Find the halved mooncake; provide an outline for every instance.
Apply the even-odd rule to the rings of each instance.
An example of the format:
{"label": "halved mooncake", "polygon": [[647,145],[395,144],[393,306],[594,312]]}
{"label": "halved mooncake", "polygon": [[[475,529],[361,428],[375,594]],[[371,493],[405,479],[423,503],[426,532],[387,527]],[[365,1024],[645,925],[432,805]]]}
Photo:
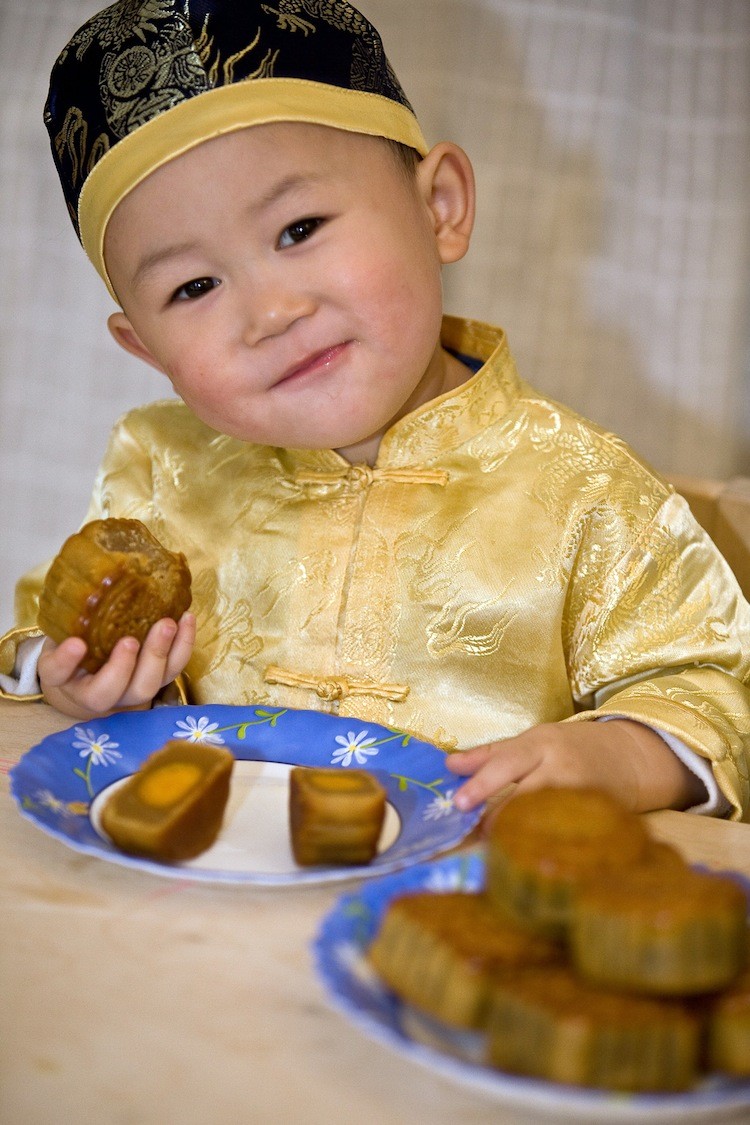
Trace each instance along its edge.
{"label": "halved mooncake", "polygon": [[356,865],[369,863],[376,855],[386,811],[386,791],[373,775],[365,770],[330,767],[296,767],[291,770],[289,789],[289,818],[292,852],[298,865]]}
{"label": "halved mooncake", "polygon": [[125,852],[167,863],[178,862],[193,858],[209,848],[219,835],[229,794],[234,757],[225,747],[174,740],[150,755],[137,772],[113,793],[102,809],[101,825],[114,844]]}
{"label": "halved mooncake", "polygon": [[70,636],[81,636],[89,647],[81,666],[93,673],[106,661],[118,639],[130,635],[142,642],[153,624],[165,616],[178,620],[191,603],[191,576],[184,554],[168,551],[140,520],[112,518],[92,521],[67,539],[48,570],[40,596],[38,625],[45,634],[58,643]]}

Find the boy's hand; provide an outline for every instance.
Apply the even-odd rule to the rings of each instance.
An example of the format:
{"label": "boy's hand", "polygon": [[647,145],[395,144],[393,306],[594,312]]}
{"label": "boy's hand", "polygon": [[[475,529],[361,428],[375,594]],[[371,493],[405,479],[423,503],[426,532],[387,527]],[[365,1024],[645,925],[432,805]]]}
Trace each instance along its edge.
{"label": "boy's hand", "polygon": [[124,637],[118,641],[106,663],[95,674],[88,673],[79,667],[86,651],[85,641],[77,637],[70,637],[58,645],[47,638],[38,662],[38,677],[46,701],[64,714],[77,718],[89,718],[106,714],[115,710],[140,708],[150,705],[156,695],[184,669],[192,652],[195,639],[195,616],[185,612],[178,623],[166,618],[154,623],[141,647],[134,637]]}
{"label": "boy's hand", "polygon": [[641,812],[664,808],[685,809],[706,800],[705,786],[682,762],[658,734],[637,721],[616,720],[541,724],[511,738],[448,755],[447,764],[453,773],[470,777],[457,791],[454,800],[458,809],[469,810],[515,784],[516,792],[535,790],[546,786],[593,787],[608,791],[633,811]]}

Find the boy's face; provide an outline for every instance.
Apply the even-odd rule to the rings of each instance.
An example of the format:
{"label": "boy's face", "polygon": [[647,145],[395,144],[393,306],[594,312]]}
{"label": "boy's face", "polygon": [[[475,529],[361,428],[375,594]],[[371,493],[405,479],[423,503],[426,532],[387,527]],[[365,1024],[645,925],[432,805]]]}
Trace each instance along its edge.
{"label": "boy's face", "polygon": [[399,417],[460,382],[466,373],[438,345],[442,311],[441,265],[461,254],[444,248],[428,157],[412,178],[382,140],[314,125],[287,123],[252,127],[205,142],[151,174],[121,202],[110,221],[105,242],[106,265],[124,311],[111,317],[112,332],[123,345],[167,374],[180,397],[211,427],[244,440],[289,447],[336,448],[356,460],[376,451],[381,434]]}

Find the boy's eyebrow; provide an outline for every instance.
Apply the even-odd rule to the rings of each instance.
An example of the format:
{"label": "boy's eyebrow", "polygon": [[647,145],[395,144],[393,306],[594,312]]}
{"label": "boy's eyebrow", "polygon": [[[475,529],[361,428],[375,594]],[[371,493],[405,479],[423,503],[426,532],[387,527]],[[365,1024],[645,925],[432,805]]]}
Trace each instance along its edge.
{"label": "boy's eyebrow", "polygon": [[324,179],[321,175],[313,173],[294,173],[283,178],[277,184],[272,184],[262,196],[251,204],[250,210],[254,212],[263,210],[299,188],[309,186]]}
{"label": "boy's eyebrow", "polygon": [[[190,253],[197,248],[198,242],[190,240],[160,247],[145,255],[138,263],[134,271],[132,283],[135,287],[141,284],[146,276],[165,261]],[[248,209],[252,213],[260,212],[302,187],[310,185],[324,178],[314,174],[301,174],[297,173],[287,176],[272,186],[258,200],[253,200]]]}
{"label": "boy's eyebrow", "polygon": [[184,241],[186,242],[172,244],[161,247],[143,256],[138,263],[133,273],[132,284],[136,287],[144,281],[148,274],[163,262],[191,252],[196,248],[197,243],[193,241]]}

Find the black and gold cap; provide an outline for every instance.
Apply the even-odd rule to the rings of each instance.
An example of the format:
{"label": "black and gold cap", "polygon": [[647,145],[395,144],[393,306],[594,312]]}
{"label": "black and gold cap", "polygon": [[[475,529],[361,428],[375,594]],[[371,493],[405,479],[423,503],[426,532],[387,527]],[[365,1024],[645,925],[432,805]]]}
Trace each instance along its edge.
{"label": "black and gold cap", "polygon": [[291,121],[318,124],[396,140],[425,155],[428,149],[414,113],[386,57],[378,31],[356,8],[343,0],[121,0],[92,17],[75,33],[53,68],[44,116],[69,213],[85,250],[112,292],[103,257],[104,233],[115,207],[136,185],[157,168],[208,139],[251,125]]}

